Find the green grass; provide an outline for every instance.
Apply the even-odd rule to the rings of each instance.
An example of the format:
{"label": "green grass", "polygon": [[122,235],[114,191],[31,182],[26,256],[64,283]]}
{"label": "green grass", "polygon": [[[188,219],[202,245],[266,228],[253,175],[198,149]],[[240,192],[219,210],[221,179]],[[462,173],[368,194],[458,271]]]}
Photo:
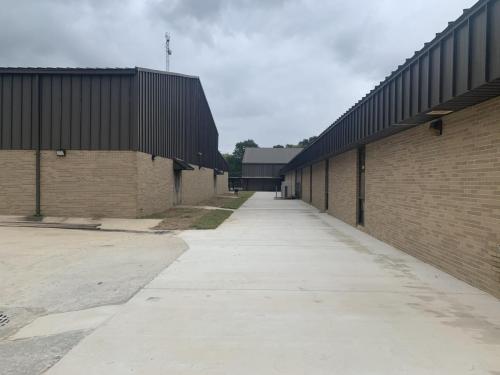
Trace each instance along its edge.
{"label": "green grass", "polygon": [[191,225],[191,229],[199,229],[203,230],[208,229],[215,229],[227,219],[232,215],[232,211],[222,210],[210,210],[199,218]]}
{"label": "green grass", "polygon": [[[228,194],[225,196],[218,196],[204,202],[200,203],[200,207],[192,207],[188,208],[174,207],[166,211],[148,216],[148,218],[161,219],[163,221],[154,228],[163,230],[210,229],[215,229],[231,215],[233,211],[229,210],[236,210],[254,194],[254,192],[241,191],[238,196]],[[210,206],[219,208],[223,208],[226,210],[220,209],[210,210],[202,208],[202,206]]]}
{"label": "green grass", "polygon": [[247,201],[254,193],[255,192],[245,191],[240,191],[237,198],[234,198],[228,199],[223,203],[221,207],[223,208],[230,209],[237,209]]}

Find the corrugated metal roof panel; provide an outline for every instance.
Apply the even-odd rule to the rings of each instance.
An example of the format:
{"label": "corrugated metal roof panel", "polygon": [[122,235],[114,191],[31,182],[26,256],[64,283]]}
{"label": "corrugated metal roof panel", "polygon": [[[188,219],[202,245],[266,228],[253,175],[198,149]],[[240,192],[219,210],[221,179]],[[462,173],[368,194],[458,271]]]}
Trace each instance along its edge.
{"label": "corrugated metal roof panel", "polygon": [[[411,125],[417,125],[435,119],[429,112],[437,110],[450,110],[457,111],[500,95],[500,42],[500,0],[480,0],[454,22],[450,22],[448,27],[409,59],[329,127],[310,145],[298,155],[285,167],[284,171],[307,165],[399,131]],[[343,131],[347,126],[348,132]]]}
{"label": "corrugated metal roof panel", "polygon": [[9,74],[131,74],[131,75],[135,74],[139,71],[165,75],[182,77],[195,79],[199,79],[198,76],[172,72],[163,71],[140,67],[72,67],[0,67],[0,73]]}
{"label": "corrugated metal roof panel", "polygon": [[92,68],[70,67],[0,67],[0,74],[90,74],[94,75],[99,74],[104,74],[108,75],[115,74],[128,74],[132,75],[136,73],[136,68]]}
{"label": "corrugated metal roof panel", "polygon": [[171,158],[175,157],[203,167],[228,169],[218,152],[218,132],[199,77],[140,68],[55,68],[9,67],[0,69],[0,149],[35,149],[39,146],[45,150],[134,150]]}
{"label": "corrugated metal roof panel", "polygon": [[286,164],[302,151],[302,148],[246,148],[243,159],[243,164]]}

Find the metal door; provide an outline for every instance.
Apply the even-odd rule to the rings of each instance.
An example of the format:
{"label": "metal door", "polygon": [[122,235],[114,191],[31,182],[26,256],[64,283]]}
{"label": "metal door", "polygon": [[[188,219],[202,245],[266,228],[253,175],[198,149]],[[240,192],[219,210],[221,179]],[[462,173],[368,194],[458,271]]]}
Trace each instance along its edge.
{"label": "metal door", "polygon": [[357,225],[364,225],[365,217],[365,146],[358,148],[358,204]]}
{"label": "metal door", "polygon": [[301,199],[302,195],[301,190],[302,181],[302,176],[301,172],[300,175],[296,169],[295,174],[295,194],[296,198]]}

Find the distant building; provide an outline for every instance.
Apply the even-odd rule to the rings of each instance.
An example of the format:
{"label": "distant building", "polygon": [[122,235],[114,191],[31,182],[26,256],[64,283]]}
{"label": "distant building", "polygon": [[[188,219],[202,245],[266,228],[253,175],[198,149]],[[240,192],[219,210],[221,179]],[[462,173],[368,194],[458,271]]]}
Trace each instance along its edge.
{"label": "distant building", "polygon": [[270,191],[281,190],[281,169],[288,163],[298,154],[302,151],[302,148],[246,148],[245,151],[242,164],[242,179],[241,183],[243,189],[253,191]]}
{"label": "distant building", "polygon": [[0,68],[0,214],[93,217],[142,217],[166,210],[176,204],[194,204],[228,190],[228,167],[218,150],[218,132],[200,81],[198,77],[139,68],[112,69],[26,68]]}

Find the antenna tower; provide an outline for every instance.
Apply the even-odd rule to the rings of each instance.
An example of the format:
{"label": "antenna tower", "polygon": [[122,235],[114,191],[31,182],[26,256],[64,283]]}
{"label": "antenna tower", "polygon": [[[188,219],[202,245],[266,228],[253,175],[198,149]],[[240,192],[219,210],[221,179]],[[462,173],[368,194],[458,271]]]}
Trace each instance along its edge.
{"label": "antenna tower", "polygon": [[165,44],[166,62],[166,71],[168,72],[170,69],[170,55],[172,55],[172,52],[170,48],[170,33],[166,32],[165,35]]}

